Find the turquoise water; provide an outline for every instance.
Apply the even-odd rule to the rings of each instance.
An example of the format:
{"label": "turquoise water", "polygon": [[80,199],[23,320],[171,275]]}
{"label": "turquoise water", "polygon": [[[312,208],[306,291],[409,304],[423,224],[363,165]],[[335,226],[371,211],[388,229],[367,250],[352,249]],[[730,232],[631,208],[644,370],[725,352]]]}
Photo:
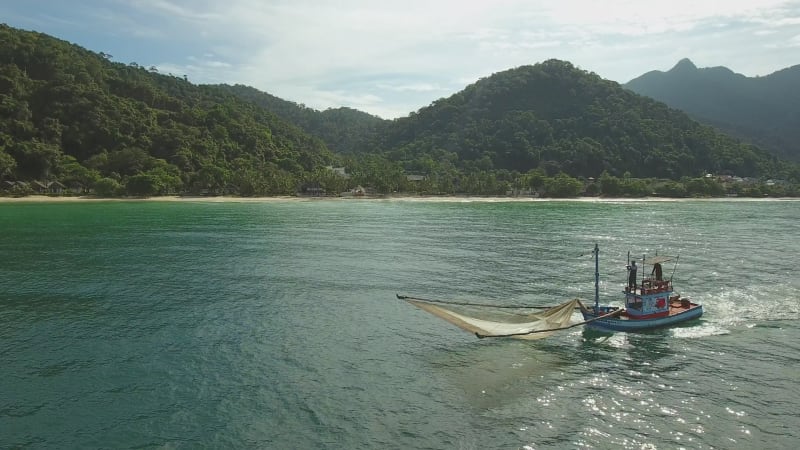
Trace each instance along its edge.
{"label": "turquoise water", "polygon": [[[251,203],[109,202],[68,204],[0,203],[0,448],[423,448],[427,449],[548,448],[795,448],[800,436],[800,392],[800,286],[796,266],[800,201],[567,202],[432,202],[359,200]],[[541,341],[481,340],[395,298],[396,293],[455,300],[552,305],[577,296],[589,300],[593,294],[593,261],[587,254],[597,241],[601,248],[601,294],[606,301],[618,301],[627,251],[681,255],[673,278],[678,291],[704,304],[706,313],[700,322],[642,334],[594,334],[579,327]]]}

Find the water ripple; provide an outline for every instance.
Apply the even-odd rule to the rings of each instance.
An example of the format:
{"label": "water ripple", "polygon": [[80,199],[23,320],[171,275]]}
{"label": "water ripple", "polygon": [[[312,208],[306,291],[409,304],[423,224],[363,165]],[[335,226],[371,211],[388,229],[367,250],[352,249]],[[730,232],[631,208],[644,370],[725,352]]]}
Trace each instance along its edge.
{"label": "water ripple", "polygon": [[[85,448],[219,447],[224,448],[762,448],[794,448],[797,440],[800,315],[800,286],[790,256],[798,251],[795,229],[800,213],[796,202],[444,202],[342,202],[165,204],[120,202],[60,205],[0,205],[0,249],[8,263],[0,274],[0,447]],[[551,305],[570,297],[592,298],[593,262],[587,253],[597,241],[601,246],[601,296],[617,300],[628,252],[680,255],[674,283],[706,307],[704,319],[685,326],[639,334],[600,334],[578,328],[535,343],[506,340],[479,340],[395,298],[395,293],[503,304]]]}

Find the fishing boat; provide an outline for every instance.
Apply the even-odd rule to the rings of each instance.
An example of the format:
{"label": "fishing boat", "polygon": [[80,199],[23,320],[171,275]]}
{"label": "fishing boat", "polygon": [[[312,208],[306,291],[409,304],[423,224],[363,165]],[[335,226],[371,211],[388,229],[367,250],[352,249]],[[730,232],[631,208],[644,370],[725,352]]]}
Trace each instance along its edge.
{"label": "fishing boat", "polygon": [[[599,301],[599,248],[597,243],[592,251],[595,261],[595,298],[594,307],[587,307],[577,298],[555,306],[506,305],[427,299],[397,294],[397,298],[405,301],[458,327],[474,334],[479,338],[509,338],[533,340],[550,336],[555,332],[583,325],[596,330],[634,332],[669,326],[697,318],[703,314],[702,306],[673,292],[672,275],[668,280],[663,279],[662,264],[674,260],[677,266],[677,258],[664,256],[642,257],[642,268],[653,267],[650,276],[639,279],[634,276],[629,277],[629,283],[622,292],[624,296],[624,307],[612,306],[600,306]],[[584,320],[573,324],[572,315],[576,309],[580,310]]]}
{"label": "fishing boat", "polygon": [[[624,307],[610,306],[600,306],[599,301],[599,248],[597,243],[593,251],[595,262],[595,305],[589,308],[581,303],[579,307],[587,327],[600,330],[634,332],[670,326],[701,317],[703,313],[702,305],[692,302],[690,298],[683,298],[673,290],[672,277],[664,279],[662,275],[662,264],[672,261],[677,262],[677,258],[666,256],[641,257],[642,277],[638,278],[634,275],[622,292],[624,296]],[[646,276],[648,267],[652,267],[650,274]]]}

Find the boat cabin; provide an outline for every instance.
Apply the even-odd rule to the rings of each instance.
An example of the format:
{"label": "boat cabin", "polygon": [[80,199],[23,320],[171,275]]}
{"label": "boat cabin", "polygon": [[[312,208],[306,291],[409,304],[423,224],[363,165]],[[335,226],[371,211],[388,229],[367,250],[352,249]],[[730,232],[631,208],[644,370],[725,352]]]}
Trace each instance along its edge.
{"label": "boat cabin", "polygon": [[[625,308],[630,318],[645,319],[662,317],[670,315],[670,301],[673,291],[671,278],[666,280],[663,277],[661,264],[673,258],[665,256],[656,256],[649,258],[643,258],[642,262],[643,276],[633,287],[626,286],[624,290],[625,298]],[[649,273],[645,270],[649,267],[653,268]]]}

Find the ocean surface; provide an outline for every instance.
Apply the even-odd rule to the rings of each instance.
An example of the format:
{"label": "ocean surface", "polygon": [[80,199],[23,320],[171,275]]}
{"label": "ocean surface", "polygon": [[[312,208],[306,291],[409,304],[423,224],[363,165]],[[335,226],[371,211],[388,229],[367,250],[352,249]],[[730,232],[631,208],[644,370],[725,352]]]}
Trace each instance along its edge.
{"label": "ocean surface", "polygon": [[[0,448],[508,449],[796,449],[800,440],[800,201],[449,201],[351,200],[244,203],[156,202],[4,203],[0,214]],[[705,305],[703,319],[680,327],[639,334],[600,334],[577,327],[540,341],[479,339],[396,298],[395,294],[495,304],[554,305],[575,297],[592,301],[594,274],[590,252],[595,242],[600,245],[601,301],[620,304],[627,255],[679,255],[677,266],[665,264],[665,276],[673,276],[677,291]]]}

